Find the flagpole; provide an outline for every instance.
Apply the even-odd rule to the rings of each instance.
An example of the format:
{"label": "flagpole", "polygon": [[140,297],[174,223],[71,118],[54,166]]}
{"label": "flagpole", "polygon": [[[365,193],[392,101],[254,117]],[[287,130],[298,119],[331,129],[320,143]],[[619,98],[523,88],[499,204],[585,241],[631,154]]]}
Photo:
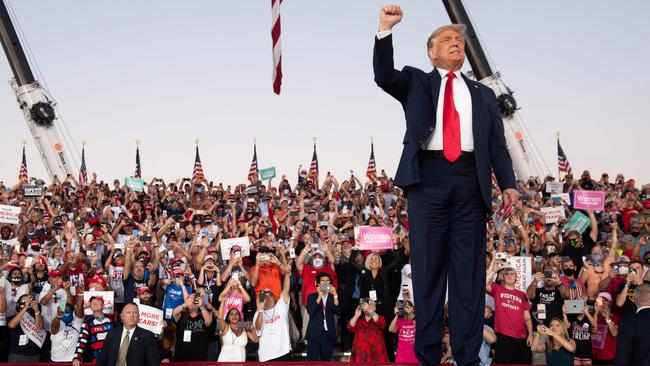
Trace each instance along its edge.
{"label": "flagpole", "polygon": [[[558,149],[559,149],[560,144],[559,141],[560,132],[558,131],[556,131],[556,137]],[[558,181],[561,181],[561,172],[559,164],[558,165]]]}

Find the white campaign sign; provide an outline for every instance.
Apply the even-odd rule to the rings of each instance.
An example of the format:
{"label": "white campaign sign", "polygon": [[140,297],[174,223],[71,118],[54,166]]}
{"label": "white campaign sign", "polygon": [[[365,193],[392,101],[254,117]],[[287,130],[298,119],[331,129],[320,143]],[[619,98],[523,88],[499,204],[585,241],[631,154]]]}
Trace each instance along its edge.
{"label": "white campaign sign", "polygon": [[162,334],[163,324],[164,326],[163,312],[162,310],[149,306],[140,304],[138,305],[139,311],[139,320],[138,325],[142,328],[150,331],[158,335]]}
{"label": "white campaign sign", "polygon": [[531,257],[514,256],[507,259],[508,263],[512,268],[514,268],[517,274],[517,278],[515,286],[518,290],[525,292],[533,279],[532,270],[532,266]]}
{"label": "white campaign sign", "polygon": [[230,258],[230,250],[232,246],[237,245],[241,247],[242,251],[242,256],[246,256],[250,255],[250,245],[248,236],[244,237],[225,239],[221,239],[220,246],[222,257],[226,260]]}
{"label": "white campaign sign", "polygon": [[561,217],[562,219],[566,218],[565,213],[564,207],[560,206],[556,206],[558,207],[545,207],[541,208],[541,211],[545,214],[545,218],[546,224],[552,224],[558,222],[558,221]]}
{"label": "white campaign sign", "polygon": [[548,181],[550,182],[546,182],[546,192],[549,193],[562,193],[564,184],[561,182],[554,182]]}
{"label": "white campaign sign", "polygon": [[26,336],[40,348],[42,347],[46,337],[46,333],[43,329],[39,330],[36,328],[35,319],[29,313],[25,313],[20,321],[20,325]]}
{"label": "white campaign sign", "polygon": [[83,295],[84,301],[84,315],[92,315],[92,311],[90,307],[90,298],[95,297],[101,297],[104,301],[104,314],[113,314],[114,310],[114,291],[84,291]]}
{"label": "white campaign sign", "polygon": [[17,206],[0,205],[0,223],[19,224],[19,216],[21,211],[21,207]]}

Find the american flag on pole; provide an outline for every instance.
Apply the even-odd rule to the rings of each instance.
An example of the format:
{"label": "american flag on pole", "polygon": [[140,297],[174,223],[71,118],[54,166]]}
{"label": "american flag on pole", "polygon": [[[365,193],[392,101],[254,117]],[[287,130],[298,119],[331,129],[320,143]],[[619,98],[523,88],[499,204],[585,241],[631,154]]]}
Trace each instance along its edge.
{"label": "american flag on pole", "polygon": [[198,144],[196,147],[196,151],[194,168],[192,176],[192,181],[199,181],[205,179],[200,158]]}
{"label": "american flag on pole", "polygon": [[314,189],[318,189],[319,185],[318,179],[319,177],[319,171],[317,154],[316,149],[316,143],[314,143],[314,147],[312,159],[310,167],[308,174],[308,179],[313,182]]}
{"label": "american flag on pole", "polygon": [[22,156],[22,160],[19,173],[19,178],[18,176],[19,183],[28,183],[28,176],[26,158],[25,150],[25,146],[23,144]]}
{"label": "american flag on pole", "polygon": [[376,163],[374,153],[374,144],[375,143],[371,142],[371,152],[367,168],[366,176],[371,182],[375,182],[376,180]]}
{"label": "american flag on pole", "polygon": [[256,151],[256,144],[254,144],[254,152],[253,156],[248,175],[248,180],[252,183],[256,182],[258,180],[259,174]]}
{"label": "american flag on pole", "polygon": [[82,147],[82,152],[81,163],[79,173],[79,179],[78,177],[79,185],[82,187],[86,185],[88,180],[87,171],[85,160],[85,147]]}
{"label": "american flag on pole", "polygon": [[142,175],[141,170],[141,163],[139,151],[139,146],[137,146],[136,150],[135,169],[134,178],[141,178]]}
{"label": "american flag on pole", "polygon": [[563,172],[566,174],[572,174],[572,170],[568,160],[560,144],[559,138],[557,139],[558,155],[558,168],[559,172]]}
{"label": "american flag on pole", "polygon": [[279,95],[281,90],[282,74],[282,63],[281,40],[280,38],[281,34],[280,9],[281,0],[271,0],[272,6],[272,31],[271,31],[273,46],[273,70],[272,74],[273,82],[273,90],[275,94]]}

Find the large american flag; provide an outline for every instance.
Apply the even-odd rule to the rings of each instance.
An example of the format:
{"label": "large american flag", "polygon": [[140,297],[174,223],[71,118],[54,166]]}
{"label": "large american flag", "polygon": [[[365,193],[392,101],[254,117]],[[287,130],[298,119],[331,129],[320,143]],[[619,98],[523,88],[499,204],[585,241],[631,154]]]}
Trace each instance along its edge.
{"label": "large american flag", "polygon": [[558,137],[557,143],[558,151],[558,168],[559,172],[563,172],[566,174],[572,174],[572,170],[569,162],[562,148]]}
{"label": "large american flag", "polygon": [[318,181],[319,175],[319,171],[317,154],[316,149],[316,145],[314,142],[314,147],[312,159],[308,175],[309,181],[310,179],[313,183],[314,189],[318,189],[319,185]]}
{"label": "large american flag", "polygon": [[192,181],[199,181],[205,179],[200,158],[198,144],[196,147],[196,151],[194,168],[192,176]]}
{"label": "large american flag", "polygon": [[83,187],[87,184],[88,177],[87,174],[87,170],[85,160],[85,147],[82,147],[82,152],[81,163],[79,172],[79,176],[78,181],[79,179],[79,185]]}
{"label": "large american flag", "polygon": [[141,170],[141,163],[139,151],[139,146],[137,146],[136,151],[135,169],[134,178],[141,178],[142,175]]}
{"label": "large american flag", "polygon": [[371,152],[367,168],[366,176],[371,182],[375,182],[376,180],[376,163],[374,153],[374,143],[371,142]]}
{"label": "large american flag", "polygon": [[282,65],[281,38],[280,5],[283,0],[271,0],[272,6],[272,33],[271,31],[273,46],[273,70],[272,74],[273,82],[273,92],[279,95],[281,90],[282,74]]}
{"label": "large american flag", "polygon": [[254,152],[253,156],[248,175],[248,180],[252,183],[256,182],[258,180],[259,174],[256,151],[256,144],[254,144]]}
{"label": "large american flag", "polygon": [[19,183],[28,183],[28,176],[26,158],[25,150],[25,146],[23,144],[22,156],[22,160],[19,173],[19,178],[18,176]]}

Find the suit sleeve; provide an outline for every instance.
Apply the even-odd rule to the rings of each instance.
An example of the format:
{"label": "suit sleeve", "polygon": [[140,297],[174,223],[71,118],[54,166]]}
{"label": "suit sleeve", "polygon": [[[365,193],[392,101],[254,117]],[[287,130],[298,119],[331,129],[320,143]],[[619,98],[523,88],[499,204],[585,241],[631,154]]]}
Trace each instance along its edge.
{"label": "suit sleeve", "polygon": [[148,340],[146,366],[160,366],[160,356],[158,344],[152,332],[148,332],[147,336]]}
{"label": "suit sleeve", "polygon": [[310,317],[313,317],[322,305],[318,304],[317,304],[316,300],[317,298],[317,294],[310,294],[309,296],[308,294],[306,309]]}
{"label": "suit sleeve", "polygon": [[[107,337],[98,356],[97,357],[96,361],[95,366],[107,366],[108,364],[108,356],[111,352],[111,347],[113,347],[113,337],[112,336],[114,332],[112,330],[107,336]],[[119,352],[119,347],[118,350]]]}
{"label": "suit sleeve", "polygon": [[636,316],[620,321],[618,337],[618,346],[616,351],[615,366],[632,366],[632,361],[634,338],[635,322],[630,320],[637,320]]}
{"label": "suit sleeve", "polygon": [[409,79],[406,73],[402,71],[395,70],[394,65],[393,57],[392,34],[381,39],[375,38],[375,43],[373,55],[373,61],[374,79],[377,85],[387,93],[395,98],[403,104],[405,103],[409,88]]}
{"label": "suit sleeve", "polygon": [[507,148],[505,136],[504,126],[494,93],[490,88],[489,93],[489,107],[490,117],[492,121],[488,139],[490,158],[491,164],[501,190],[509,188],[516,188],[516,180],[514,174],[512,162],[510,155]]}

